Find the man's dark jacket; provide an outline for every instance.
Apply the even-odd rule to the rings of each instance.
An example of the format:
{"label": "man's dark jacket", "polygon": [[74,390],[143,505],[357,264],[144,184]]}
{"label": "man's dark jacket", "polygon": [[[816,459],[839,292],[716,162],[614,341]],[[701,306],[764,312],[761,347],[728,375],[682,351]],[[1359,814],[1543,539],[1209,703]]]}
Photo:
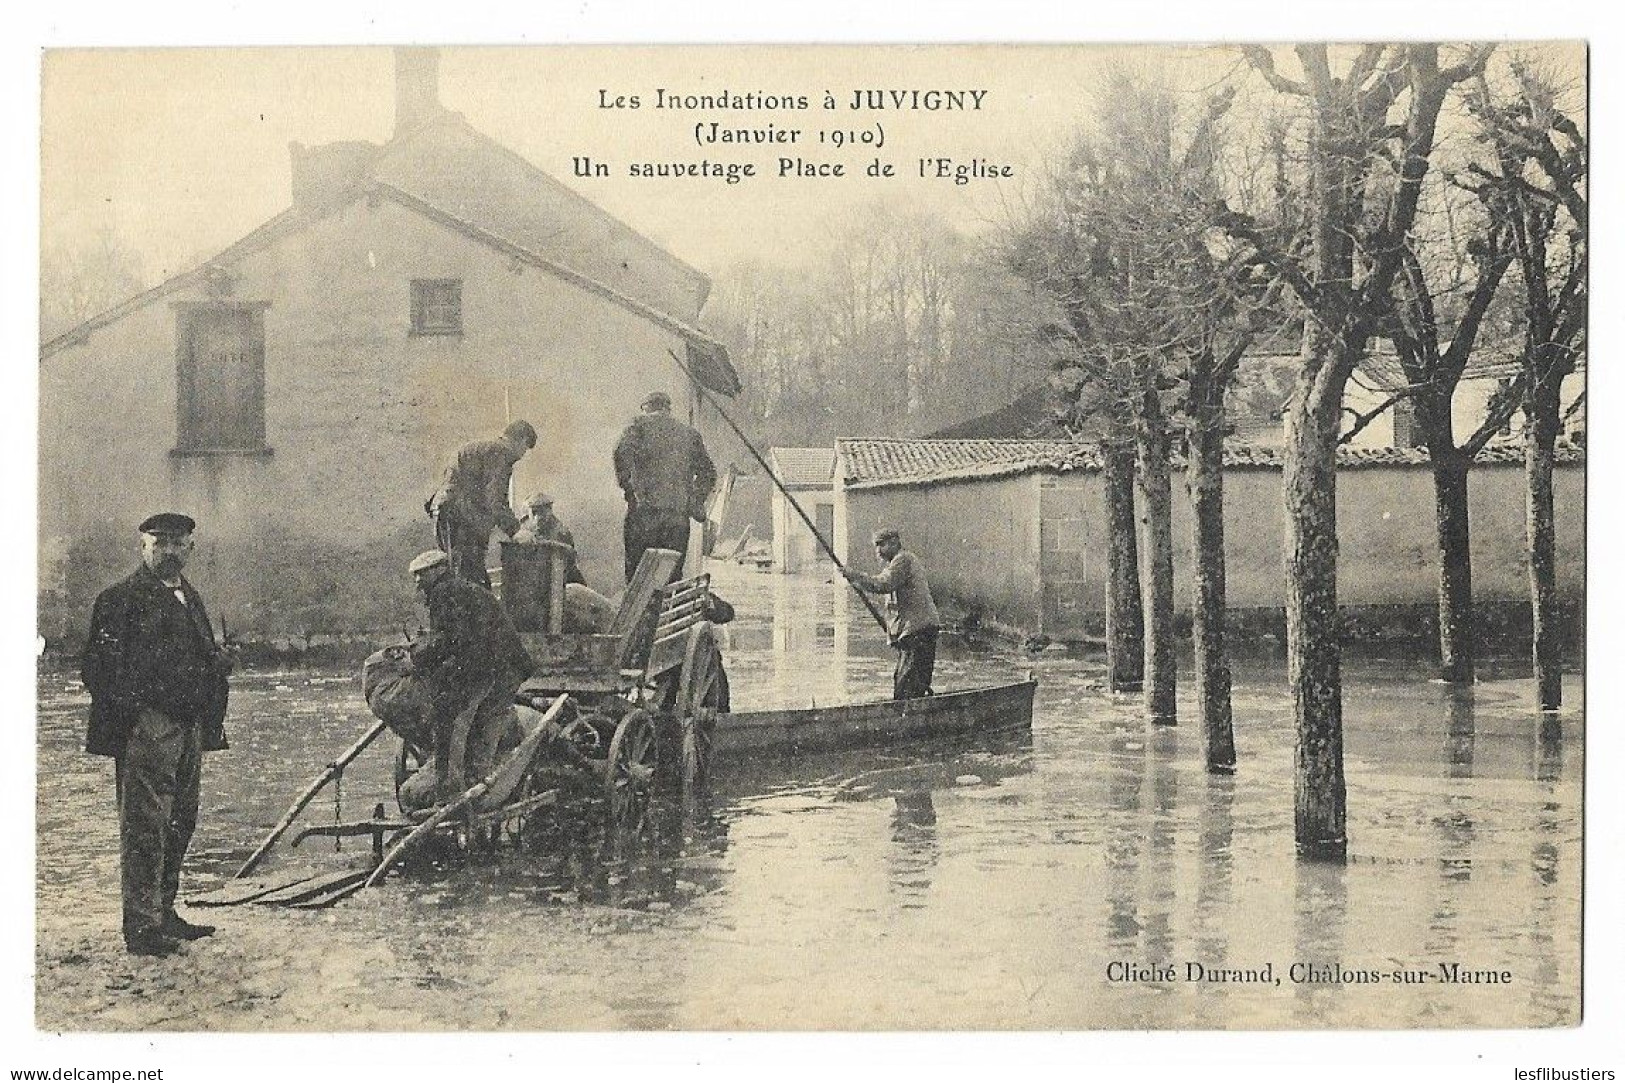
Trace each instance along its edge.
{"label": "man's dark jacket", "polygon": [[516,687],[532,674],[534,666],[507,612],[489,590],[456,576],[444,575],[430,588],[427,594],[431,633],[413,647],[414,668],[430,680],[437,706],[442,710],[458,711],[489,678],[495,688]]}
{"label": "man's dark jacket", "polygon": [[484,440],[470,443],[460,448],[446,469],[444,482],[429,504],[430,509],[451,514],[466,527],[481,536],[488,537],[494,527],[500,526],[510,537],[520,526],[508,503],[510,480],[515,464],[522,455],[504,440]]}
{"label": "man's dark jacket", "polygon": [[646,414],[636,418],[621,435],[613,454],[618,484],[636,507],[678,512],[694,518],[703,518],[703,504],[717,484],[716,469],[700,435],[691,427],[665,414]]}
{"label": "man's dark jacket", "polygon": [[82,662],[82,678],[92,697],[86,748],[91,754],[122,756],[129,734],[142,707],[160,711],[182,725],[198,725],[202,750],[215,751],[227,748],[224,728],[230,667],[216,645],[206,609],[197,591],[183,578],[180,582],[188,604],[184,605],[145,564],[127,578],[101,591],[94,604],[89,637]]}

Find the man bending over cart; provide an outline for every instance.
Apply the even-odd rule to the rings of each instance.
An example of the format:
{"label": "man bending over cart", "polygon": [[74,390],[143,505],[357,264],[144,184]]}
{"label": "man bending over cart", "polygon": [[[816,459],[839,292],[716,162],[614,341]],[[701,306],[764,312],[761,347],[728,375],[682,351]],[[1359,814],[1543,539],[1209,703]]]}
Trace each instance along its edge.
{"label": "man bending over cart", "polygon": [[[453,574],[446,552],[434,549],[415,557],[408,568],[426,600],[430,619],[430,633],[412,646],[413,670],[428,682],[432,696],[436,740],[434,772],[422,771],[403,787],[403,800],[420,807],[483,778],[492,768],[499,741],[512,723],[515,692],[535,667],[506,611],[488,589]],[[432,784],[436,793],[426,792]]]}

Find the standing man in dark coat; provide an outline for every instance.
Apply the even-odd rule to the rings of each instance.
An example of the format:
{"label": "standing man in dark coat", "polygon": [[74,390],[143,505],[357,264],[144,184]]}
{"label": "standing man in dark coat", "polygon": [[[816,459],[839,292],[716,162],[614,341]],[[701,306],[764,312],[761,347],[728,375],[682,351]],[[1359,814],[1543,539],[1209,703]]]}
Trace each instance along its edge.
{"label": "standing man in dark coat", "polygon": [[899,654],[894,676],[894,700],[904,700],[930,695],[940,620],[927,580],[925,566],[915,554],[903,549],[898,530],[887,528],[873,534],[876,552],[884,566],[878,574],[872,575],[843,569],[843,575],[857,588],[867,593],[885,595],[885,607],[890,641]]}
{"label": "standing man in dark coat", "polygon": [[179,513],[160,513],[141,522],[142,566],[127,578],[101,592],[95,602],[82,668],[83,681],[92,698],[86,751],[115,758],[120,834],[122,930],[128,952],[160,957],[174,952],[180,942],[212,935],[214,927],[187,922],[175,911],[181,868],[198,817],[201,752],[225,749],[224,720],[234,648],[217,646],[202,598],[181,573],[193,549],[194,520]]}
{"label": "standing man in dark coat", "polygon": [[[433,699],[437,738],[435,779],[437,790],[466,768],[464,786],[483,779],[493,765],[498,744],[513,715],[514,695],[533,670],[533,663],[506,611],[489,590],[452,574],[446,553],[433,549],[416,557],[408,567],[426,601],[430,620],[430,634],[412,646],[413,669],[428,681]],[[457,749],[452,728],[457,717],[472,708],[473,714],[463,749]]]}
{"label": "standing man in dark coat", "polygon": [[460,447],[446,469],[443,484],[426,506],[434,521],[437,545],[450,555],[453,573],[490,588],[485,561],[492,531],[496,527],[512,538],[520,526],[509,505],[509,490],[513,467],[537,442],[536,429],[523,419],[509,424],[498,439],[473,442]]}
{"label": "standing man in dark coat", "polygon": [[[630,581],[646,548],[663,548],[686,554],[690,519],[705,522],[705,504],[717,482],[716,469],[698,432],[671,416],[671,398],[663,392],[653,392],[642,402],[642,412],[624,431],[613,453],[617,479],[628,505],[623,527],[626,578]],[[682,561],[672,573],[672,580],[682,577]]]}

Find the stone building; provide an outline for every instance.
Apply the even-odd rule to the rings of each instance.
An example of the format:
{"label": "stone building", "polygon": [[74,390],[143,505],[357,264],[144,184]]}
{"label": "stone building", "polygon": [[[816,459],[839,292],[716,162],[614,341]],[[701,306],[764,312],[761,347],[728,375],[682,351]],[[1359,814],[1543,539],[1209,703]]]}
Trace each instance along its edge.
{"label": "stone building", "polygon": [[448,454],[464,441],[495,435],[509,419],[527,418],[541,431],[540,443],[515,472],[516,500],[545,487],[578,540],[586,576],[601,591],[620,589],[622,499],[610,463],[614,440],[648,390],[664,389],[705,435],[722,470],[737,457],[674,356],[712,390],[731,396],[740,388],[724,349],[693,326],[710,290],[708,278],[470,125],[439,102],[436,52],[406,48],[396,53],[396,124],[388,142],[292,146],[292,205],[211,259],[42,344],[40,364],[40,542],[48,635],[80,627],[87,590],[134,559],[134,523],[157,507],[185,511],[200,520],[196,575],[236,627],[273,634],[390,628],[412,610],[404,562],[433,541],[424,506]]}

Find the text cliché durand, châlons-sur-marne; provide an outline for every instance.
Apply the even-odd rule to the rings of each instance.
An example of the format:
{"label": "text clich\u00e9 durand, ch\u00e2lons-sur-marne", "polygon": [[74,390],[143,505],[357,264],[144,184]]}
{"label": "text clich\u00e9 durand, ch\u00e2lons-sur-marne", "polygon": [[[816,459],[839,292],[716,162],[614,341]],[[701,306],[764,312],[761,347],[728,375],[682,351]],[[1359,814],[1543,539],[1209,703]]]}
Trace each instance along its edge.
{"label": "text clich\u00e9 durand, ch\u00e2lons-sur-marne", "polygon": [[1282,971],[1272,962],[1253,967],[1228,967],[1189,961],[1178,963],[1140,963],[1118,960],[1107,964],[1105,975],[1109,984],[1260,984],[1278,986],[1285,981],[1295,985],[1328,985],[1511,984],[1513,976],[1510,970],[1469,967],[1458,962],[1445,962],[1424,966],[1380,968],[1346,966],[1341,963],[1294,962]]}

